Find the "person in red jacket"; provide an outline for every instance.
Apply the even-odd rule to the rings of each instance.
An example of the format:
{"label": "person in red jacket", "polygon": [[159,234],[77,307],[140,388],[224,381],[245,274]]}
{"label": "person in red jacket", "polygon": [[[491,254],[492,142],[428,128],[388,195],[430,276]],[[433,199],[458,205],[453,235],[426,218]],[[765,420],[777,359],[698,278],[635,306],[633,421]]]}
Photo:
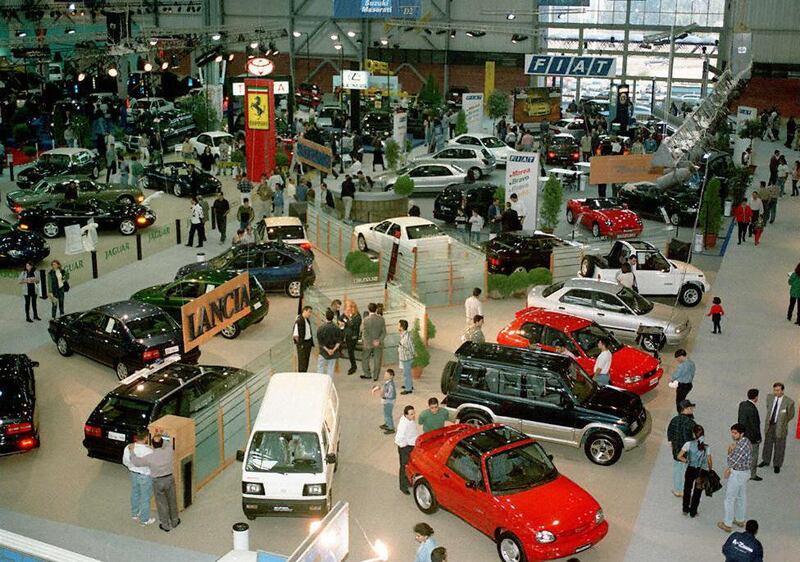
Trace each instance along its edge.
{"label": "person in red jacket", "polygon": [[713,329],[712,333],[721,333],[721,317],[725,314],[721,304],[721,297],[713,297],[713,303],[707,315],[712,317]]}
{"label": "person in red jacket", "polygon": [[749,225],[752,219],[752,211],[745,198],[743,198],[738,206],[734,210],[734,215],[738,228],[738,243],[739,245],[746,240],[746,236]]}

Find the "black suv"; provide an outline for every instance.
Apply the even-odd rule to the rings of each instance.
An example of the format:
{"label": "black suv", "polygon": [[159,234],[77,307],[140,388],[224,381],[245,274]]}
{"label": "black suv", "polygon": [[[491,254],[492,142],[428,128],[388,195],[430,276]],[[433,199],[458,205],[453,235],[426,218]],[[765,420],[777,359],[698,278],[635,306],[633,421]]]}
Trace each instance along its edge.
{"label": "black suv", "polygon": [[0,358],[0,455],[22,452],[39,447],[39,414],[36,404],[34,370],[40,363],[31,360],[25,354],[2,354]]}
{"label": "black suv", "polygon": [[462,198],[465,198],[465,215],[468,220],[475,208],[481,216],[486,219],[497,187],[490,184],[472,184],[466,183],[447,186],[435,197],[433,214],[434,218],[449,223],[455,222],[457,211],[461,204]]}
{"label": "black suv", "polygon": [[616,463],[623,451],[638,447],[651,431],[651,419],[638,396],[630,392],[596,384],[573,359],[559,354],[515,348],[493,344],[478,344],[467,342],[456,351],[456,361],[449,362],[443,371],[441,389],[446,396],[442,404],[460,422],[479,426],[494,422],[506,424],[541,440],[583,448],[587,457],[594,463],[606,466]]}
{"label": "black suv", "polygon": [[570,243],[555,236],[538,231],[523,230],[512,232],[507,232],[499,234],[485,245],[489,272],[509,275],[515,272],[524,272],[539,267],[550,268],[551,256],[554,247],[565,245]]}
{"label": "black suv", "polygon": [[90,457],[121,463],[124,446],[131,442],[135,433],[145,429],[153,422],[167,415],[173,415],[194,418],[211,407],[216,407],[221,399],[239,387],[253,376],[252,372],[224,366],[205,366],[176,363],[168,359],[140,371],[123,380],[121,385],[107,394],[90,415],[85,423],[83,444]]}

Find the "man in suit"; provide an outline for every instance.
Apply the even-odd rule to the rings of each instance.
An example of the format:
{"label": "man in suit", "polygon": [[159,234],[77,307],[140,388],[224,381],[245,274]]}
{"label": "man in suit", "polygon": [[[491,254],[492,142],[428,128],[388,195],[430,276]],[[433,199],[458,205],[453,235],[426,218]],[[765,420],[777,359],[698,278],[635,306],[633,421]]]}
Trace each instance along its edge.
{"label": "man in suit", "polygon": [[312,306],[304,306],[301,313],[297,318],[294,325],[293,334],[293,340],[297,350],[298,364],[298,372],[307,372],[309,363],[310,354],[314,345],[310,318],[312,310]]}
{"label": "man in suit", "polygon": [[776,474],[780,473],[780,469],[783,463],[789,422],[795,417],[795,406],[794,401],[784,394],[784,384],[776,381],[773,385],[773,393],[767,397],[766,412],[766,418],[764,436],[764,447],[762,461],[758,466],[765,467],[772,463]]}
{"label": "man in suit", "polygon": [[[382,362],[384,340],[386,335],[386,327],[384,318],[377,314],[377,307],[376,303],[369,303],[368,308],[369,314],[363,323],[363,374],[360,378],[367,379],[372,378],[372,380],[377,381]],[[372,364],[370,367],[370,359]]]}
{"label": "man in suit", "polygon": [[750,440],[752,447],[751,480],[758,481],[762,481],[761,477],[757,476],[757,470],[759,446],[762,439],[760,424],[760,416],[756,405],[759,393],[758,389],[753,388],[748,390],[747,395],[747,400],[740,402],[738,410],[738,423],[745,427],[745,436]]}

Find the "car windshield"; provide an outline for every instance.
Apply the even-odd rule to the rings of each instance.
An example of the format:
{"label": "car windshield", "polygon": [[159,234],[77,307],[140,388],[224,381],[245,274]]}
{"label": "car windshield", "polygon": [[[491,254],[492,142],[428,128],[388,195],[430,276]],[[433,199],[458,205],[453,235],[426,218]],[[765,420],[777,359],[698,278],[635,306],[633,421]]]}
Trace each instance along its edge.
{"label": "car windshield", "polygon": [[322,461],[319,440],[316,434],[309,432],[294,432],[260,431],[254,433],[245,467],[245,471],[258,472],[285,473],[319,473],[322,469]]}
{"label": "car windshield", "polygon": [[444,235],[437,225],[433,224],[423,224],[421,225],[410,226],[406,228],[408,239],[420,239]]}
{"label": "car windshield", "polygon": [[606,339],[609,344],[609,350],[613,353],[622,348],[622,344],[609,332],[603,328],[597,325],[590,325],[572,333],[573,337],[587,356],[594,359],[600,355],[601,351],[598,346],[599,339]]}
{"label": "car windshield", "polygon": [[484,146],[488,148],[496,148],[507,147],[507,145],[499,139],[495,137],[486,137],[481,139]]}
{"label": "car windshield", "polygon": [[147,339],[158,335],[176,332],[177,326],[171,318],[167,314],[162,312],[141,318],[133,319],[126,322],[127,326],[134,338],[139,339]]}
{"label": "car windshield", "polygon": [[573,395],[581,404],[589,399],[596,390],[596,385],[592,379],[591,380],[577,363],[573,361],[565,380]]}
{"label": "car windshield", "polygon": [[490,490],[495,494],[508,494],[528,489],[553,480],[558,476],[558,472],[539,443],[529,443],[524,445],[495,454],[488,458],[486,463]]}
{"label": "car windshield", "polygon": [[41,164],[47,165],[49,166],[66,167],[70,164],[70,157],[65,154],[52,154],[46,153],[41,155],[40,160]]}
{"label": "car windshield", "polygon": [[111,424],[121,424],[133,426],[145,426],[150,422],[150,418],[154,405],[153,403],[122,396],[112,395],[108,395],[103,401],[98,408],[100,414],[105,421]]}
{"label": "car windshield", "polygon": [[0,380],[0,418],[19,413],[20,408],[23,404],[21,402],[23,395],[22,389],[18,381],[12,380]]}
{"label": "car windshield", "polygon": [[612,209],[619,208],[620,206],[619,202],[615,199],[595,199],[590,202],[591,208],[596,209]]}
{"label": "car windshield", "polygon": [[637,315],[643,315],[649,313],[654,307],[653,303],[649,301],[636,292],[624,286],[616,295]]}
{"label": "car windshield", "polygon": [[299,225],[288,225],[284,226],[275,226],[267,228],[267,238],[270,240],[296,240],[305,238],[305,235],[303,227]]}

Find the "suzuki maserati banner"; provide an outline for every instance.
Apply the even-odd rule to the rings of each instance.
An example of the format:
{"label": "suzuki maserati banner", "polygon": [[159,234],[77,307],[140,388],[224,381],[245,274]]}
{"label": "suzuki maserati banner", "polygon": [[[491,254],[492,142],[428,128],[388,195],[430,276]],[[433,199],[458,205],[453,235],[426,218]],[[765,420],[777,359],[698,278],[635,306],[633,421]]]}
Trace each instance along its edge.
{"label": "suzuki maserati banner", "polygon": [[343,19],[382,18],[396,18],[417,19],[421,18],[421,0],[333,0],[333,17]]}

